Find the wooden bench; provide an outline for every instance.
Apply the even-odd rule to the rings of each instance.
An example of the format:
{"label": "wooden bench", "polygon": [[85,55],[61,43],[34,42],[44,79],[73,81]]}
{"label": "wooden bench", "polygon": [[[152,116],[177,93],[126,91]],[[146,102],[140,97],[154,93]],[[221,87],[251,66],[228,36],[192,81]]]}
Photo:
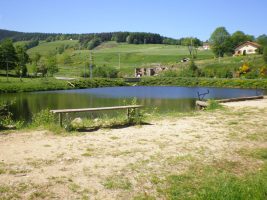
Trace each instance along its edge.
{"label": "wooden bench", "polygon": [[71,109],[65,109],[55,110],[51,110],[49,111],[55,114],[59,114],[59,122],[61,127],[62,125],[62,114],[65,113],[70,113],[87,112],[105,111],[108,110],[120,110],[127,109],[127,116],[128,120],[130,116],[130,111],[131,109],[135,109],[143,107],[142,105],[132,105],[128,106],[120,106],[108,107],[90,108]]}

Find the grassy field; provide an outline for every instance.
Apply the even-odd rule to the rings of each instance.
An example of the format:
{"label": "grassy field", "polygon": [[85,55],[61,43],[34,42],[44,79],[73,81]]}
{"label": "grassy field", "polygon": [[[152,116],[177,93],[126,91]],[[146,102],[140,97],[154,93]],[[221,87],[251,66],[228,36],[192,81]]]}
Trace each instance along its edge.
{"label": "grassy field", "polygon": [[[122,43],[111,42],[107,42],[102,44],[93,50],[94,64],[98,66],[104,65],[108,66],[112,66],[118,68],[124,74],[134,75],[134,68],[142,66],[150,65],[152,63],[158,63],[162,64],[175,63],[180,62],[181,59],[185,57],[189,57],[188,49],[184,46],[153,44],[138,45]],[[80,50],[68,49],[62,55],[58,55],[58,59],[60,68],[58,75],[80,76],[84,69],[85,64],[89,62],[90,54],[90,50]],[[40,43],[38,46],[28,50],[29,56],[38,51],[41,55],[46,55],[50,51],[57,50],[55,49],[64,44],[65,45],[75,46],[79,42],[74,40],[73,41],[65,40],[66,41],[44,42]],[[201,60],[210,58],[214,57],[211,51],[198,51],[198,59]],[[64,64],[62,60],[65,55],[66,54],[70,56],[72,61],[71,64]]]}

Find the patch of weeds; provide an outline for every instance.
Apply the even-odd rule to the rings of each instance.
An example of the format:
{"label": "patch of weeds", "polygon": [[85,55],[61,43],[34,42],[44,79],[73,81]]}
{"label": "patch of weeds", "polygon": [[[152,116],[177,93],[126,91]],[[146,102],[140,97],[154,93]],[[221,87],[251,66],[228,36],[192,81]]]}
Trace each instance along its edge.
{"label": "patch of weeds", "polygon": [[90,191],[87,189],[82,188],[81,186],[75,183],[72,183],[68,185],[68,188],[74,193],[78,194],[82,196],[82,198],[88,197],[87,195]]}
{"label": "patch of weeds", "polygon": [[111,136],[110,139],[115,140],[119,139],[119,137],[115,136]]}
{"label": "patch of weeds", "polygon": [[27,164],[35,168],[40,168],[44,166],[49,166],[55,163],[57,161],[53,160],[37,159],[34,160],[30,158],[29,160],[28,158]]}
{"label": "patch of weeds", "polygon": [[237,152],[241,155],[251,157],[257,159],[263,160],[267,160],[267,148],[256,148],[254,149],[241,149]]}
{"label": "patch of weeds", "polygon": [[249,134],[245,137],[248,139],[254,141],[267,141],[267,132],[256,132],[258,133]]}
{"label": "patch of weeds", "polygon": [[43,190],[39,190],[41,191],[36,191],[30,194],[32,195],[29,196],[29,200],[42,199],[48,198],[50,196],[51,198],[51,193]]}
{"label": "patch of weeds", "polygon": [[189,155],[176,156],[172,156],[167,158],[166,161],[168,165],[175,165],[180,163],[184,161],[193,161],[194,159],[194,157],[192,155],[188,154]]}
{"label": "patch of weeds", "polygon": [[133,200],[156,200],[156,198],[145,193],[143,194],[138,195],[134,197],[133,196]]}
{"label": "patch of weeds", "polygon": [[93,152],[94,154],[94,149],[90,148],[87,148],[85,152],[86,153],[81,154],[83,155],[81,156],[90,157],[94,155]]}
{"label": "patch of weeds", "polygon": [[46,144],[42,146],[46,147],[50,147],[52,146],[48,144]]}
{"label": "patch of weeds", "polygon": [[208,101],[208,107],[207,105],[206,110],[211,111],[219,109],[222,109],[224,107],[215,100],[211,99],[209,100]]}
{"label": "patch of weeds", "polygon": [[236,161],[224,160],[217,160],[213,162],[212,166],[218,170],[219,171],[236,172],[234,171],[242,169],[241,167],[241,163]]}
{"label": "patch of weeds", "polygon": [[233,139],[237,139],[238,137],[238,133],[236,132],[230,132],[228,135],[229,137]]}
{"label": "patch of weeds", "polygon": [[103,185],[105,188],[114,190],[118,189],[127,190],[131,189],[132,185],[128,178],[120,175],[116,176],[113,176],[107,177],[104,183],[103,184]]}
{"label": "patch of weeds", "polygon": [[149,177],[151,177],[150,180],[152,184],[156,185],[162,182],[162,181],[157,175],[153,174]]}
{"label": "patch of weeds", "polygon": [[238,125],[238,121],[231,121],[227,123],[227,124],[231,126],[232,125]]}

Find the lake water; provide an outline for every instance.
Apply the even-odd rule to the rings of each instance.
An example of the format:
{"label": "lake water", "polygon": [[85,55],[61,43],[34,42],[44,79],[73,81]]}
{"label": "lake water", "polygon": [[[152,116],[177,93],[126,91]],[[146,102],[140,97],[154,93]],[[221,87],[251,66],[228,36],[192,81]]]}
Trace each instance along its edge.
{"label": "lake water", "polygon": [[148,112],[158,109],[156,111],[161,113],[174,112],[187,112],[195,109],[195,102],[198,98],[198,93],[206,93],[209,89],[209,94],[206,95],[205,98],[219,99],[239,97],[260,95],[261,94],[266,94],[266,91],[262,91],[250,89],[209,88],[195,87],[149,87],[140,86],[136,87],[111,87],[87,89],[66,90],[37,92],[23,93],[5,94],[1,94],[1,100],[8,101],[16,101],[10,108],[10,110],[14,115],[14,119],[21,119],[27,121],[31,119],[32,115],[46,108],[51,109],[84,108],[95,107],[116,106],[128,104],[136,97],[137,99],[137,103],[144,105]]}

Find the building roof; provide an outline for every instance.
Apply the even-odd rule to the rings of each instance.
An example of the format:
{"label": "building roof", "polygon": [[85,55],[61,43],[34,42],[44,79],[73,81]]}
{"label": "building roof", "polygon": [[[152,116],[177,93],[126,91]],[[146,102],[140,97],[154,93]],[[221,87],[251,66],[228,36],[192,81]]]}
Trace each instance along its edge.
{"label": "building roof", "polygon": [[254,47],[258,48],[262,45],[260,45],[257,43],[249,41],[247,41],[237,46],[235,49],[237,49],[247,45],[250,45]]}

